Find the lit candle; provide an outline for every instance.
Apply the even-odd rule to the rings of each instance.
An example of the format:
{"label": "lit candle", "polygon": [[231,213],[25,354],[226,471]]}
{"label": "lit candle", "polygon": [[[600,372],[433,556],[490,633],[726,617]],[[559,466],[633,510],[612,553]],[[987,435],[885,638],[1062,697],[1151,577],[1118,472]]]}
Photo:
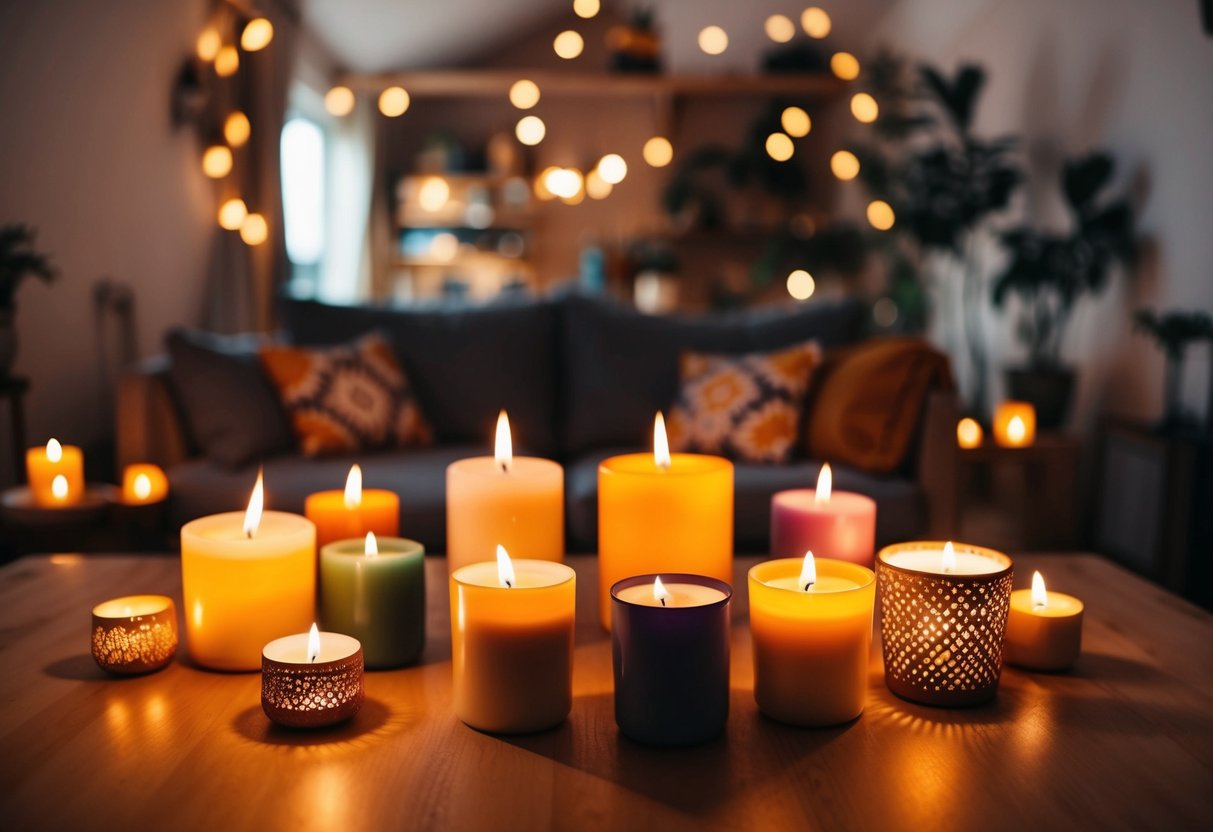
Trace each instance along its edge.
{"label": "lit candle", "polygon": [[317,546],[323,546],[334,541],[363,537],[369,531],[386,538],[399,535],[399,498],[394,492],[382,489],[363,489],[361,466],[353,464],[349,472],[344,490],[327,490],[309,495],[305,502],[305,516],[317,526]]}
{"label": "lit candle", "polygon": [[1006,401],[997,406],[994,419],[994,434],[997,444],[1006,447],[1027,447],[1033,444],[1035,438],[1036,420],[1034,407],[1030,403],[1014,401]]}
{"label": "lit candle", "polygon": [[563,468],[557,463],[547,459],[514,456],[508,416],[501,410],[497,423],[494,456],[461,459],[448,466],[446,474],[447,522],[447,557],[450,571],[481,560],[499,544],[516,555],[530,559],[563,561],[564,551]]}
{"label": "lit candle", "polygon": [[1034,572],[1031,589],[1020,589],[1011,593],[1006,636],[1006,659],[1009,664],[1032,670],[1053,671],[1065,670],[1072,666],[1080,654],[1084,605],[1078,598],[1062,593],[1047,591],[1041,572]]}
{"label": "lit candle", "polygon": [[26,457],[26,470],[30,491],[35,503],[45,507],[72,505],[80,501],[85,493],[82,452],[78,446],[62,445],[57,439],[51,438],[46,445],[27,449]]}
{"label": "lit candle", "polygon": [[957,424],[957,442],[959,447],[963,449],[973,449],[981,446],[983,438],[983,431],[980,423],[973,418],[964,417]]}
{"label": "lit candle", "polygon": [[872,566],[875,550],[876,503],[866,495],[832,490],[832,468],[827,462],[821,468],[815,490],[799,489],[780,491],[773,496],[771,506],[771,555],[776,558],[799,558],[808,550],[825,557]]}
{"label": "lit candle", "polygon": [[178,635],[175,605],[170,597],[158,595],[138,595],[122,597],[101,603],[93,608],[91,645],[93,658],[101,668],[116,675],[137,675],[160,670],[172,661],[178,645]]}
{"label": "lit candle", "polygon": [[260,472],[246,511],[213,515],[189,522],[181,528],[183,598],[188,650],[193,661],[204,667],[222,670],[255,670],[260,666],[262,648],[268,641],[305,629],[313,619],[315,592],[315,524],[293,513],[263,511],[264,491]]}
{"label": "lit candle", "polygon": [[616,721],[622,733],[637,742],[663,746],[691,745],[708,741],[722,734],[728,717],[730,645],[729,606],[732,590],[728,583],[710,577],[690,574],[664,573],[628,577],[614,584],[610,590],[613,608],[612,646],[614,667]]}
{"label": "lit candle", "polygon": [[264,713],[274,723],[293,728],[309,728],[329,726],[349,719],[356,715],[364,702],[363,675],[363,650],[357,639],[343,634],[319,631],[314,622],[309,631],[276,639],[265,645],[261,654],[262,686],[261,700]]}
{"label": "lit candle", "polygon": [[604,628],[610,629],[611,604],[610,588],[620,580],[637,575],[670,572],[706,575],[727,583],[733,576],[733,464],[723,457],[694,454],[670,454],[662,414],[656,414],[653,454],[639,453],[610,457],[600,464],[598,474],[600,616]]}
{"label": "lit candle", "polygon": [[773,719],[800,726],[826,726],[847,722],[862,714],[866,700],[875,590],[875,573],[863,566],[839,560],[815,558],[811,551],[802,558],[777,559],[758,564],[750,570],[748,582],[755,679],[755,699],[760,709]]}
{"label": "lit candle", "polygon": [[123,473],[122,499],[124,503],[131,505],[142,505],[160,502],[166,498],[168,491],[168,482],[164,471],[156,465],[148,464],[130,464],[125,467]]}
{"label": "lit candle", "polygon": [[940,706],[963,706],[981,704],[995,696],[999,682],[1013,568],[1011,559],[1001,552],[966,544],[913,542],[884,547],[877,558],[882,640],[886,684],[893,693],[911,701]]}
{"label": "lit candle", "polygon": [[450,595],[454,708],[458,718],[473,728],[494,733],[524,733],[547,729],[565,721],[571,707],[575,608],[575,572],[565,564],[542,560],[511,560],[505,548],[498,546],[496,561],[481,561],[458,568],[450,575]]}
{"label": "lit candle", "polygon": [[378,537],[369,531],[365,538],[333,542],[320,550],[321,620],[326,629],[354,636],[363,646],[366,666],[370,668],[394,667],[416,662],[424,646],[425,598],[424,546],[416,541],[390,537]]}

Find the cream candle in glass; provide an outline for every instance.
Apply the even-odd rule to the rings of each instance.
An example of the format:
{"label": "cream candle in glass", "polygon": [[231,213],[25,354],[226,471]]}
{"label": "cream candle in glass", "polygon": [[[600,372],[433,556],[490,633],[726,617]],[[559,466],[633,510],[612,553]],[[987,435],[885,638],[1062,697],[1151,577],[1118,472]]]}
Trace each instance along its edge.
{"label": "cream candle in glass", "polygon": [[1038,570],[1033,575],[1031,588],[1017,590],[1011,593],[1006,639],[1006,659],[1009,664],[1031,670],[1058,671],[1067,669],[1073,665],[1081,651],[1082,622],[1084,609],[1083,602],[1071,595],[1047,590],[1043,576]]}

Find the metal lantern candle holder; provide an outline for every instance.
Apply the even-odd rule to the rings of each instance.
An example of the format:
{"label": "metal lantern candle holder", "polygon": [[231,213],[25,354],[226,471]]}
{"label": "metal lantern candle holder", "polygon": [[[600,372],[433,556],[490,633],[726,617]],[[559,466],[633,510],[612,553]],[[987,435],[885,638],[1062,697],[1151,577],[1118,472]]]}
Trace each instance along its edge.
{"label": "metal lantern candle holder", "polygon": [[96,662],[103,670],[118,675],[140,675],[160,670],[172,661],[178,645],[178,632],[175,606],[171,597],[156,595],[140,595],[118,598],[99,604],[92,609],[91,652]]}
{"label": "metal lantern candle holder", "polygon": [[263,653],[261,699],[263,711],[272,722],[289,728],[317,728],[333,725],[353,718],[362,707],[365,695],[363,686],[364,658],[362,647],[358,646],[350,655],[331,661],[308,663],[278,661]]}

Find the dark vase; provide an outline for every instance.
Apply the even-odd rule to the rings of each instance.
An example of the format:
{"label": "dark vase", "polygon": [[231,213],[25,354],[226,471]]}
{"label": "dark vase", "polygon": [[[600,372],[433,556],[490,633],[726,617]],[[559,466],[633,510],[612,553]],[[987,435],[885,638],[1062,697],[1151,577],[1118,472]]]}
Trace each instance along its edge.
{"label": "dark vase", "polygon": [[1007,385],[1010,398],[1032,404],[1035,409],[1037,425],[1043,429],[1056,429],[1062,427],[1068,417],[1074,385],[1075,370],[1065,367],[1042,367],[1038,368],[1015,368],[1006,370]]}

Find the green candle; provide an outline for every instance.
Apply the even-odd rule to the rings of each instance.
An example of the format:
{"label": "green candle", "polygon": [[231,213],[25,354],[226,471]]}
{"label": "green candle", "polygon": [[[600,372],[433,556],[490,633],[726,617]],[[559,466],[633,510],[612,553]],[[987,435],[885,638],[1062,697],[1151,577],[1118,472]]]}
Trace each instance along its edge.
{"label": "green candle", "polygon": [[387,668],[413,663],[419,658],[424,642],[425,601],[423,544],[411,540],[368,534],[366,539],[341,540],[325,545],[320,551],[321,619],[323,629],[352,636],[362,643],[367,668]]}

